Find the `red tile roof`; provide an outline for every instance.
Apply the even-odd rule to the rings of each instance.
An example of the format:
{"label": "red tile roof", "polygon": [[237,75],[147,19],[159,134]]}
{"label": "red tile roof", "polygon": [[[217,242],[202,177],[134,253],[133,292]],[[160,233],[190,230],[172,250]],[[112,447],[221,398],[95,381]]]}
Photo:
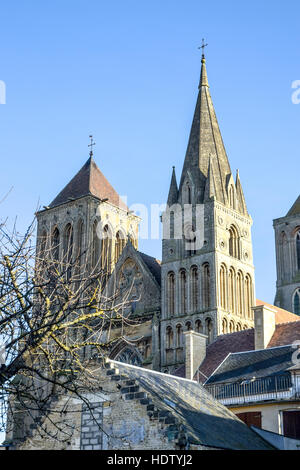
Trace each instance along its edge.
{"label": "red tile roof", "polygon": [[121,198],[102,173],[92,158],[90,157],[81,169],[50,204],[51,208],[56,206],[84,196],[91,195],[101,199],[108,199],[108,202],[116,206],[125,210],[128,210],[127,205],[120,199]]}
{"label": "red tile roof", "polygon": [[275,310],[275,316],[276,324],[291,322],[298,321],[300,320],[300,317],[288,311],[263,301],[256,299],[256,304],[257,306],[264,305],[274,310]]}
{"label": "red tile roof", "polygon": [[[254,328],[229,334],[218,336],[214,342],[207,346],[206,356],[195,375],[195,379],[203,383],[216,369],[227,356],[227,354],[255,350]],[[300,317],[287,311],[257,299],[256,305],[265,305],[275,310],[275,314],[276,326],[275,331],[268,346],[268,348],[292,344],[295,340],[300,340]],[[183,365],[173,374],[185,378],[185,366]]]}

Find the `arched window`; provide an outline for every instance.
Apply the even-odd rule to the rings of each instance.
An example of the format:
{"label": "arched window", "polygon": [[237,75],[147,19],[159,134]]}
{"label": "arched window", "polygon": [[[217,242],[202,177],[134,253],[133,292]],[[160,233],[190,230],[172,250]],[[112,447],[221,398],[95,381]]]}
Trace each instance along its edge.
{"label": "arched window", "polygon": [[186,272],[185,270],[181,270],[180,273],[180,298],[181,314],[186,314],[187,312],[187,279]]}
{"label": "arched window", "polygon": [[288,277],[288,264],[289,266],[288,257],[288,243],[286,234],[283,230],[280,235],[280,248],[279,246],[280,254],[280,258],[281,278],[282,280],[286,280]]}
{"label": "arched window", "polygon": [[174,211],[171,211],[170,214],[170,239],[174,239],[175,233],[175,218]]}
{"label": "arched window", "polygon": [[195,266],[194,265],[191,269],[191,306],[192,312],[197,312],[198,308],[198,268]]}
{"label": "arched window", "polygon": [[229,255],[235,258],[240,259],[240,244],[238,232],[235,226],[232,225],[229,230]]}
{"label": "arched window", "polygon": [[220,274],[220,300],[221,308],[225,310],[226,308],[227,288],[227,270],[225,266],[223,265],[221,265]]}
{"label": "arched window", "polygon": [[192,329],[192,325],[190,321],[188,321],[187,323],[186,321],[185,327],[186,331],[191,331]]}
{"label": "arched window", "polygon": [[245,280],[245,294],[246,298],[245,301],[246,315],[249,320],[252,316],[252,307],[253,301],[252,296],[253,298],[252,291],[252,280],[250,275],[248,274],[247,273]]}
{"label": "arched window", "polygon": [[40,255],[39,253],[40,260],[44,260],[46,255],[47,239],[47,234],[46,230],[44,230],[41,235],[39,241],[40,248],[39,251]]}
{"label": "arched window", "polygon": [[236,328],[236,330],[237,332],[242,330],[242,327],[240,323],[237,323]]}
{"label": "arched window", "polygon": [[102,236],[102,241],[101,262],[101,266],[103,270],[105,275],[109,275],[111,271],[111,259],[112,237],[111,232],[108,225],[105,225]]}
{"label": "arched window", "polygon": [[297,260],[297,269],[300,270],[300,230],[299,230],[296,236],[296,244]]}
{"label": "arched window", "polygon": [[60,238],[60,233],[57,227],[56,227],[53,232],[52,234],[51,245],[52,257],[54,261],[58,261],[59,260],[59,256]]}
{"label": "arched window", "polygon": [[93,268],[96,268],[100,260],[100,240],[97,232],[98,222],[95,220],[92,227],[92,244],[91,263]]}
{"label": "arched window", "polygon": [[79,268],[82,266],[83,262],[83,239],[84,229],[84,225],[82,220],[79,220],[77,227],[77,258],[76,263]]}
{"label": "arched window", "polygon": [[175,275],[172,271],[168,274],[167,281],[167,301],[168,311],[168,315],[171,316],[175,314]]}
{"label": "arched window", "polygon": [[222,332],[223,334],[227,334],[228,332],[228,323],[226,319],[224,318],[222,322]]}
{"label": "arched window", "polygon": [[229,312],[234,313],[235,311],[235,272],[233,268],[230,268],[228,278],[228,302]]}
{"label": "arched window", "polygon": [[173,330],[171,326],[168,326],[166,330],[166,345],[167,349],[169,349],[173,348]]}
{"label": "arched window", "polygon": [[196,320],[195,325],[195,329],[197,333],[203,333],[203,326],[201,320]]}
{"label": "arched window", "polygon": [[176,326],[176,347],[182,347],[183,341],[183,331],[181,323]]}
{"label": "arched window", "polygon": [[210,267],[208,263],[203,264],[203,279],[202,288],[203,308],[206,309],[210,308]]}
{"label": "arched window", "polygon": [[120,231],[118,231],[116,235],[115,246],[115,263],[116,263],[121,255],[123,250],[125,246],[125,239],[122,232]]}
{"label": "arched window", "polygon": [[239,271],[237,275],[237,313],[238,315],[242,315],[243,313],[243,276],[241,272]]}
{"label": "arched window", "polygon": [[206,334],[208,337],[208,343],[211,343],[213,340],[213,321],[209,318],[208,317],[205,321],[205,326]]}
{"label": "arched window", "polygon": [[69,222],[66,227],[64,231],[63,254],[64,252],[63,260],[64,264],[64,268],[68,281],[71,277],[72,270],[73,250],[73,228],[71,224]]}
{"label": "arched window", "polygon": [[300,287],[295,293],[294,295],[293,304],[294,313],[297,315],[300,315]]}
{"label": "arched window", "polygon": [[230,321],[229,326],[229,333],[233,333],[235,331],[234,322],[232,321]]}

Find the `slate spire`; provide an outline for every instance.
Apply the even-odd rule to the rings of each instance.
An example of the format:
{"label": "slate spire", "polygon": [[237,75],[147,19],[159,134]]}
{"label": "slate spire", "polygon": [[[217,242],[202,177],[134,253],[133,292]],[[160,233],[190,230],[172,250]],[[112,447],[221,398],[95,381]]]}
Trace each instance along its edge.
{"label": "slate spire", "polygon": [[201,66],[201,71],[198,95],[185,159],[180,184],[179,191],[180,191],[188,175],[192,175],[193,181],[195,185],[199,203],[203,203],[210,158],[212,159],[214,171],[215,189],[215,196],[218,201],[227,204],[227,193],[226,182],[231,172],[230,166],[224,145],[209,90],[206,67],[206,60],[204,55],[202,55]]}

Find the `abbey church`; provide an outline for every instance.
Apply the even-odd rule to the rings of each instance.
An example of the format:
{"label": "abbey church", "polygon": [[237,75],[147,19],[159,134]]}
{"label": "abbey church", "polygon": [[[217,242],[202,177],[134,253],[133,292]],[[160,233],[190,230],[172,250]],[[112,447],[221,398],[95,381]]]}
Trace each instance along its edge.
{"label": "abbey church", "polygon": [[[138,247],[139,217],[130,211],[95,163],[92,150],[88,161],[51,203],[37,214],[38,224],[38,241],[49,237],[57,249],[54,256],[61,259],[65,234],[71,234],[75,246],[82,250],[92,247],[92,266],[100,262],[107,274],[105,289],[108,296],[118,291],[117,302],[126,296],[126,313],[132,322],[123,333],[123,337],[113,344],[109,355],[110,359],[170,374],[176,374],[185,364],[187,332],[192,331],[208,345],[221,336],[253,329],[255,308],[261,303],[256,300],[252,241],[251,237],[252,219],[248,212],[239,173],[232,172],[212,102],[206,68],[206,60],[203,54],[198,94],[182,172],[178,181],[173,167],[166,210],[162,217],[163,233],[161,261],[139,251]],[[274,309],[285,313],[288,318],[295,320],[300,313],[300,197],[286,216],[274,221],[277,261],[277,289]],[[99,238],[99,224],[104,235]]]}

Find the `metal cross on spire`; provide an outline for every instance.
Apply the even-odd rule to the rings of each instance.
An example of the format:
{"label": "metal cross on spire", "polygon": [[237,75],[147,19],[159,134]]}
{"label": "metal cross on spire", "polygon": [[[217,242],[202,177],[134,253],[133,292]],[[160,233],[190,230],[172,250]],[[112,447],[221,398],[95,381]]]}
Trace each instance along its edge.
{"label": "metal cross on spire", "polygon": [[96,144],[93,140],[93,136],[91,134],[89,137],[91,141],[91,143],[87,146],[90,147],[91,147],[90,153],[90,157],[94,156],[93,155],[93,146],[97,145]]}
{"label": "metal cross on spire", "polygon": [[203,37],[202,41],[202,45],[198,47],[198,49],[202,49],[202,57],[204,57],[204,51],[205,47],[209,46],[208,45],[207,42],[205,45],[205,41]]}

